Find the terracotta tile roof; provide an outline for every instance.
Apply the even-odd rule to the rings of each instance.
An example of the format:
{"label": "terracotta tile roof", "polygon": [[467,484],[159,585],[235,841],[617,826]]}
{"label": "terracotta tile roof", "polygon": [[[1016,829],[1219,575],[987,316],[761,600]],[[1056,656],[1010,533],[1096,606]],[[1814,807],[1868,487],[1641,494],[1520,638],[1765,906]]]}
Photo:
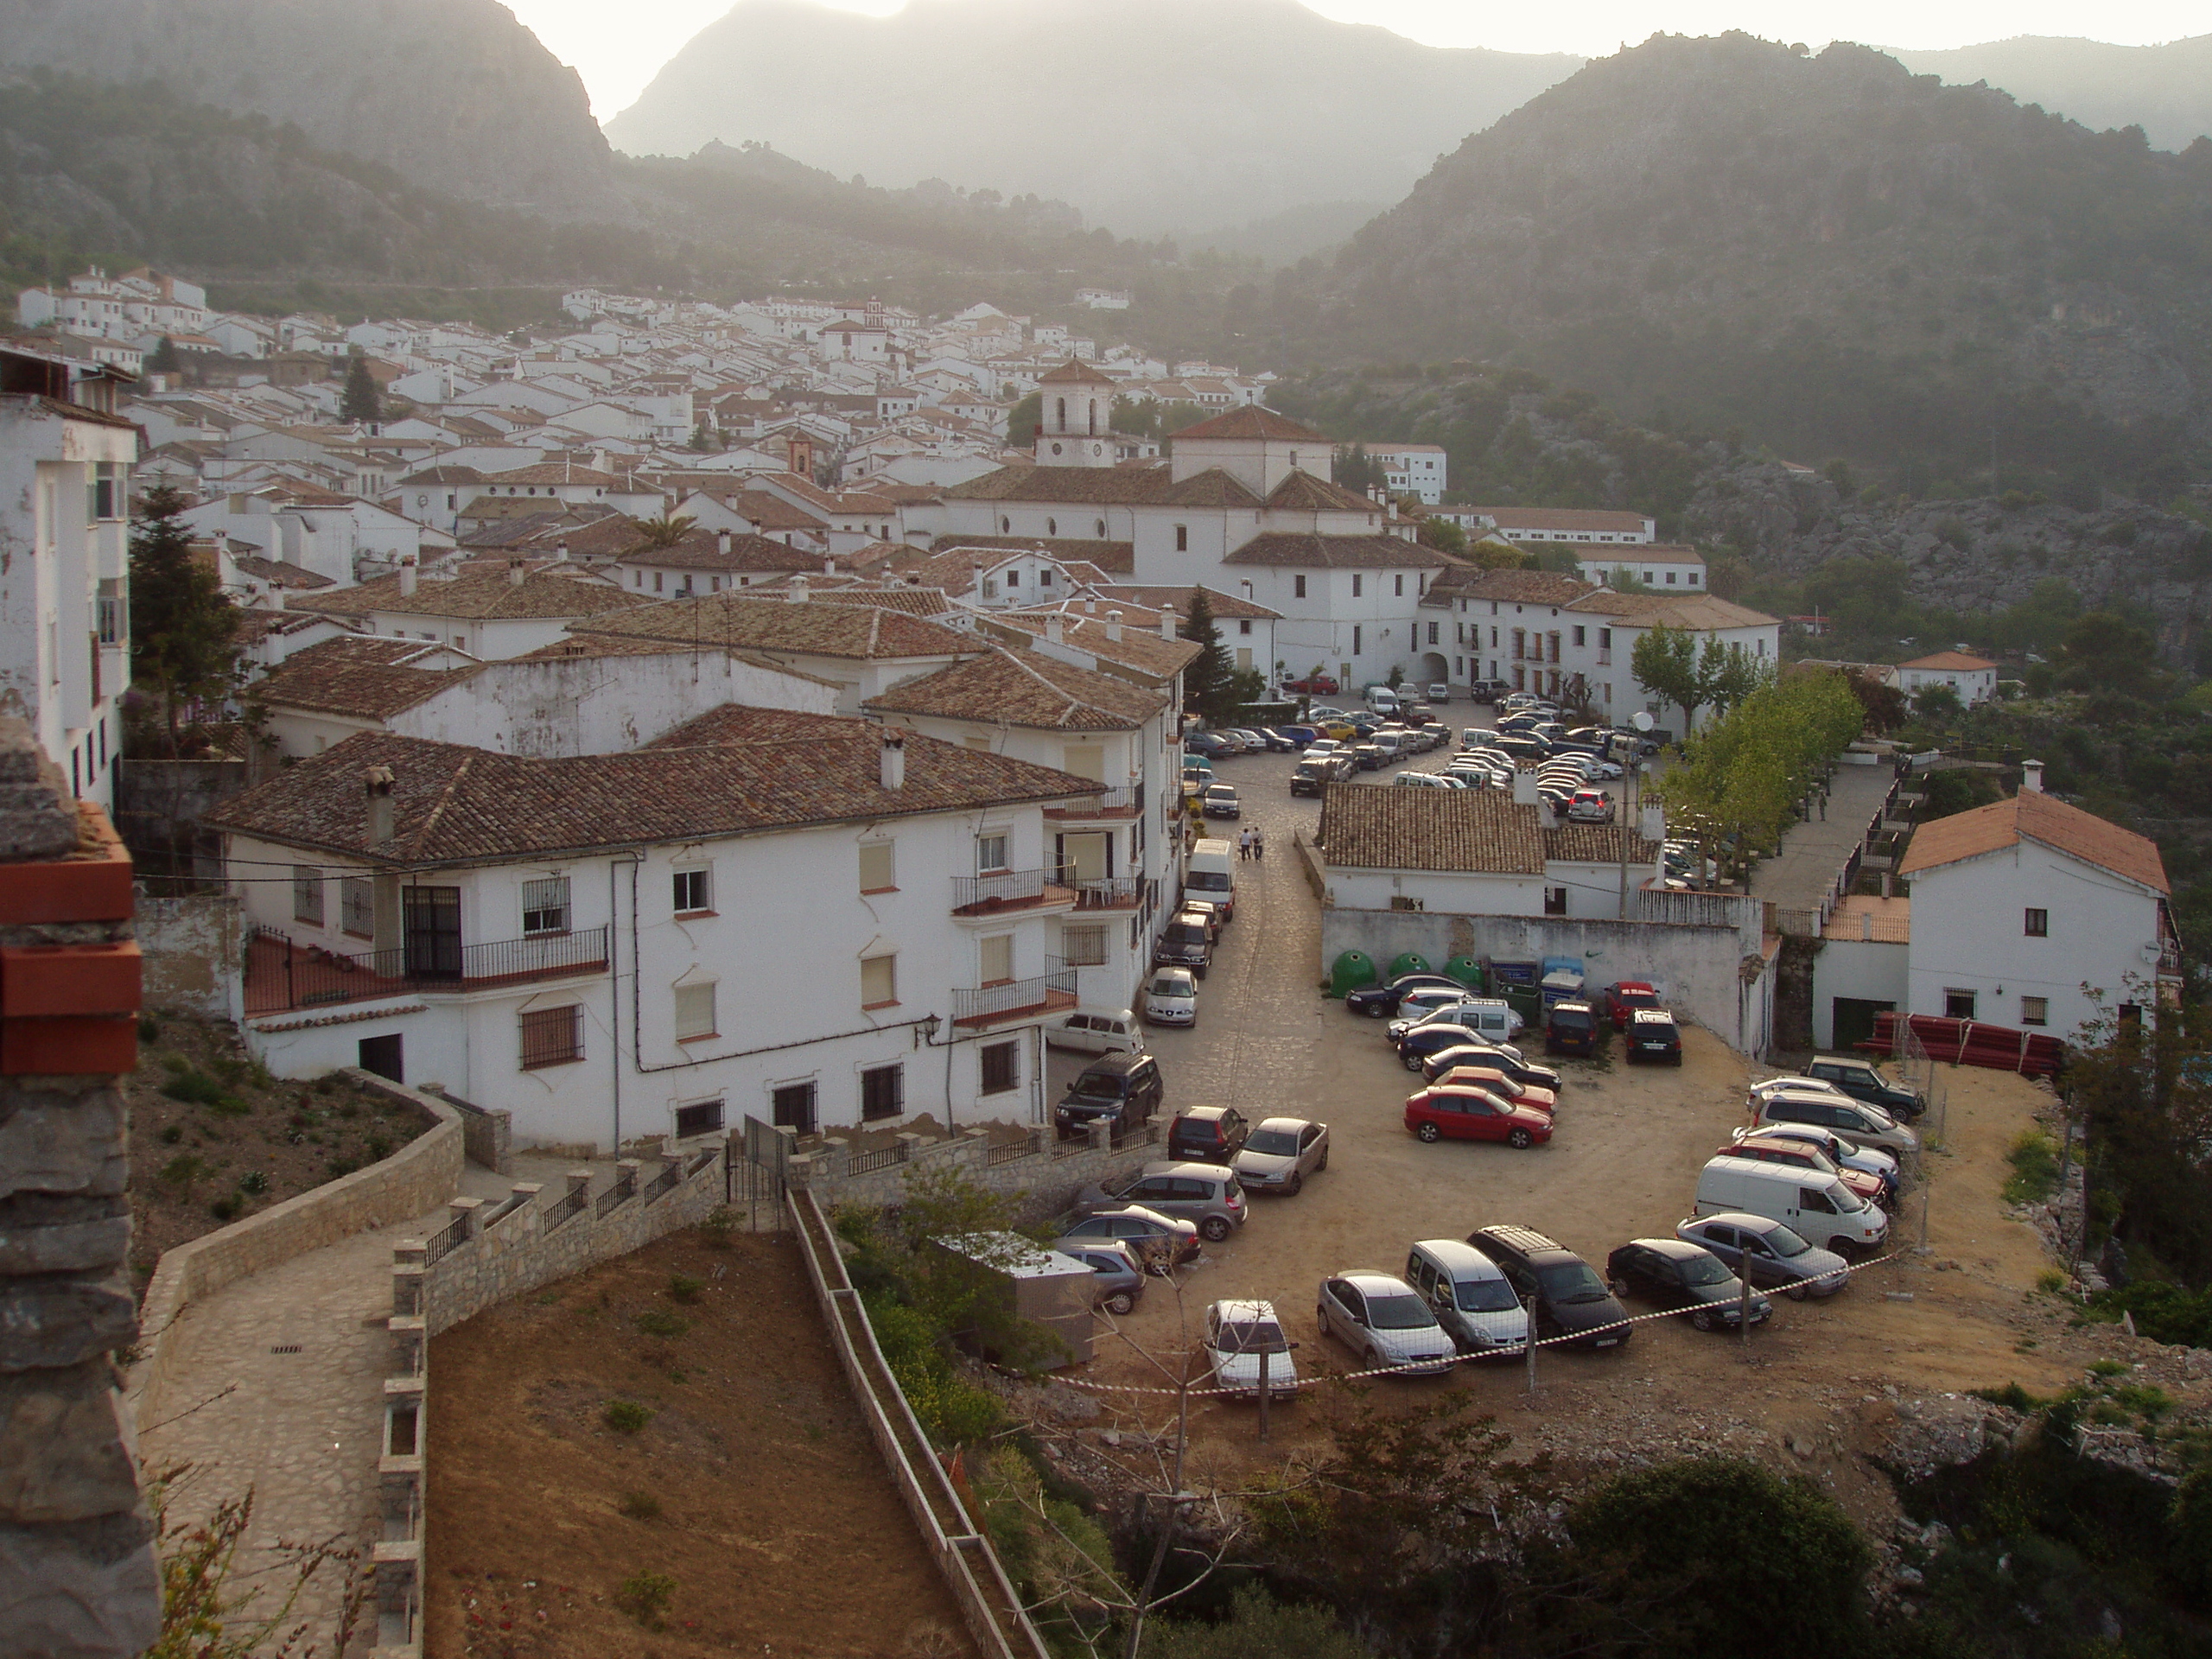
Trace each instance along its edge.
{"label": "terracotta tile roof", "polygon": [[1449,587],[1451,598],[1565,607],[1582,599],[1605,591],[1579,578],[1538,570],[1485,570],[1465,568],[1449,571],[1430,588],[1433,597],[1439,584]]}
{"label": "terracotta tile roof", "polygon": [[1176,433],[1178,438],[1200,438],[1261,439],[1328,443],[1333,442],[1314,429],[1258,405],[1244,405]]}
{"label": "terracotta tile roof", "polygon": [[[1059,800],[1098,793],[1103,785],[1039,766],[911,734],[906,737],[906,783],[895,792],[880,786],[881,728],[870,721],[725,705],[629,753],[537,760],[376,732],[359,734],[229,801],[202,821],[217,829],[374,863],[472,864],[980,808],[1001,804]],[[393,772],[394,838],[371,849],[363,774],[378,765]]]}
{"label": "terracotta tile roof", "polygon": [[[1556,828],[1542,831],[1548,858],[1558,861],[1586,864],[1620,864],[1624,854],[1620,826],[1564,822]],[[1627,845],[1627,859],[1631,867],[1631,880],[1636,880],[1633,866],[1644,866],[1647,874],[1659,855],[1660,845],[1638,835],[1630,834]]]}
{"label": "terracotta tile roof", "polygon": [[1420,790],[1338,783],[1326,787],[1316,842],[1328,865],[1341,868],[1542,876],[1547,848],[1536,806],[1516,804],[1503,790]]}
{"label": "terracotta tile roof", "polygon": [[726,551],[717,533],[695,528],[673,547],[650,547],[634,543],[615,556],[615,563],[661,569],[722,572],[819,572],[823,561],[819,552],[799,549],[758,535],[733,533]]}
{"label": "terracotta tile roof", "polygon": [[1381,508],[1367,498],[1301,470],[1294,470],[1268,495],[1268,507],[1281,511],[1334,511],[1379,514]]}
{"label": "terracotta tile roof", "polygon": [[955,608],[941,589],[929,587],[889,587],[860,584],[849,587],[831,588],[815,588],[810,602],[880,608],[920,618],[941,617]]}
{"label": "terracotta tile roof", "polygon": [[1256,508],[1263,505],[1260,498],[1240,481],[1220,469],[1209,469],[1178,485],[1166,466],[1148,461],[1137,466],[1096,468],[1017,465],[950,486],[943,492],[944,499],[1085,505],[1173,505]]}
{"label": "terracotta tile roof", "polygon": [[1709,594],[1674,595],[1621,594],[1607,588],[1601,588],[1572,602],[1567,607],[1579,613],[1611,615],[1635,626],[1707,631],[1778,625],[1779,620]]}
{"label": "terracotta tile roof", "polygon": [[463,466],[438,465],[410,474],[399,480],[399,486],[419,485],[480,484],[485,481],[485,475],[477,469]]}
{"label": "terracotta tile roof", "polygon": [[1270,531],[1254,537],[1224,557],[1224,564],[1315,569],[1407,568],[1446,566],[1455,563],[1450,556],[1392,535],[1326,536],[1300,532]]}
{"label": "terracotta tile roof", "polygon": [[2150,840],[2039,791],[2024,791],[2014,798],[1930,822],[1916,830],[1898,872],[1907,875],[1981,856],[2027,840],[2108,871],[2165,896],[2171,891],[2157,844]]}
{"label": "terracotta tile roof", "polygon": [[1096,384],[1111,386],[1117,384],[1096,367],[1076,359],[1071,359],[1039,378],[1040,385]]}
{"label": "terracotta tile roof", "polygon": [[484,475],[486,483],[523,486],[546,485],[621,488],[624,481],[612,474],[594,469],[557,463],[538,463]]}
{"label": "terracotta tile roof", "polygon": [[[1105,601],[1123,600],[1156,613],[1170,607],[1181,615],[1188,615],[1198,586],[1123,584],[1100,585],[1096,590],[1099,599]],[[1205,588],[1210,607],[1216,619],[1280,620],[1281,614],[1244,597]]]}
{"label": "terracotta tile roof", "polygon": [[1954,651],[1946,651],[1899,664],[1898,668],[1935,671],[1985,671],[1997,668],[1997,664],[1974,655]]}
{"label": "terracotta tile roof", "polygon": [[904,683],[861,705],[871,712],[990,721],[1039,729],[1078,731],[1125,731],[1137,729],[1166,706],[1163,692],[1056,661],[1031,651],[1003,647]]}
{"label": "terracotta tile roof", "polygon": [[596,617],[572,626],[572,633],[663,639],[854,659],[963,656],[975,648],[971,641],[948,627],[893,610],[869,606],[771,599],[728,592],[669,601],[615,616]]}
{"label": "terracotta tile roof", "polygon": [[639,607],[651,602],[573,568],[541,565],[527,570],[521,583],[512,582],[505,569],[469,568],[449,580],[422,579],[412,595],[401,594],[399,576],[380,578],[355,587],[302,595],[289,601],[295,608],[335,615],[359,615],[374,612],[483,620],[580,618]]}
{"label": "terracotta tile roof", "polygon": [[334,580],[289,562],[233,553],[233,563],[239,571],[289,590],[312,590],[336,586]]}
{"label": "terracotta tile roof", "polygon": [[406,665],[406,658],[430,653],[425,642],[371,637],[326,640],[293,654],[254,686],[254,696],[271,705],[376,720],[386,719],[424,702],[461,680],[480,672],[481,668],[423,669]]}
{"label": "terracotta tile roof", "polygon": [[982,550],[995,552],[1033,551],[1041,553],[1059,561],[1084,561],[1109,572],[1133,573],[1135,567],[1133,542],[1090,538],[944,535],[935,538],[931,550],[940,554],[957,550]]}
{"label": "terracotta tile roof", "polygon": [[[1170,640],[1124,618],[1120,641],[1108,638],[1108,619],[1060,612],[1065,643],[1098,659],[1141,676],[1149,683],[1164,684],[1197,657],[1200,648],[1195,642],[1179,639]],[[1044,635],[1046,625],[1045,613],[979,613],[977,627],[988,631],[995,625],[1037,638]]]}

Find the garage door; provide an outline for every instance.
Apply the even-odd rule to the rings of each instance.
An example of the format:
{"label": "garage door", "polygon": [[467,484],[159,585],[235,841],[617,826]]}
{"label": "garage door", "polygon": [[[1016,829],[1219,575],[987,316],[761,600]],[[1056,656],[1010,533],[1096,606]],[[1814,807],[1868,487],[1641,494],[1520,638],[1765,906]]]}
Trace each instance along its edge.
{"label": "garage door", "polygon": [[1873,1036],[1876,1014],[1895,1010],[1894,1001],[1837,997],[1832,999],[1832,1048],[1838,1052],[1849,1052],[1859,1042]]}

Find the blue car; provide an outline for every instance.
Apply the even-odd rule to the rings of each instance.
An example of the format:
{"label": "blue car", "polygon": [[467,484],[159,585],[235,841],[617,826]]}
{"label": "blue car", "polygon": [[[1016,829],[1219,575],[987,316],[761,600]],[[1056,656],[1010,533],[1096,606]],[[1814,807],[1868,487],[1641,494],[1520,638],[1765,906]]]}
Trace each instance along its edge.
{"label": "blue car", "polygon": [[1306,725],[1289,725],[1274,728],[1279,734],[1298,748],[1301,749],[1319,739],[1320,734],[1317,728]]}

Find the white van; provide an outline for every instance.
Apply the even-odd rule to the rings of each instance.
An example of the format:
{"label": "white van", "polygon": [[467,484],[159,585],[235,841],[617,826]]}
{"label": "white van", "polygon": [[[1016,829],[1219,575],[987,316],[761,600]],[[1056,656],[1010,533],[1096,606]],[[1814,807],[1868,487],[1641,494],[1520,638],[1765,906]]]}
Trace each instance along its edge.
{"label": "white van", "polygon": [[1143,1038],[1132,1010],[1078,1012],[1067,1016],[1060,1024],[1046,1027],[1045,1039],[1050,1046],[1094,1053],[1138,1052],[1143,1048]]}
{"label": "white van", "polygon": [[1502,1044],[1509,1042],[1522,1028],[1525,1021],[1502,999],[1469,998],[1441,1005],[1417,1017],[1392,1022],[1386,1031],[1393,1042],[1417,1024],[1434,1022],[1462,1027],[1491,1041]]}
{"label": "white van", "polygon": [[1400,702],[1395,691],[1388,686],[1378,683],[1366,688],[1363,695],[1367,706],[1375,712],[1386,715],[1396,715],[1400,710]]}
{"label": "white van", "polygon": [[1786,1224],[1811,1243],[1851,1261],[1877,1252],[1886,1238],[1890,1221],[1884,1212],[1852,1192],[1839,1179],[1808,1168],[1721,1156],[1710,1160],[1702,1169],[1696,1192],[1695,1214],[1704,1216],[1730,1211],[1747,1212]]}
{"label": "white van", "polygon": [[1210,900],[1220,908],[1224,925],[1234,918],[1236,847],[1229,839],[1205,838],[1196,841],[1186,863],[1182,888],[1185,894]]}

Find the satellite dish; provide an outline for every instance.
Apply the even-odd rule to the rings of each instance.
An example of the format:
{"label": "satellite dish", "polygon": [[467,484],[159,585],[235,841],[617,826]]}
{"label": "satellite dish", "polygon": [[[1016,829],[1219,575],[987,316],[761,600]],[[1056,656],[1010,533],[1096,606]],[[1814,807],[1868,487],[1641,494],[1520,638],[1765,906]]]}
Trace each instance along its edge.
{"label": "satellite dish", "polygon": [[1631,716],[1631,723],[1637,731],[1647,734],[1653,728],[1655,722],[1650,712],[1639,710]]}
{"label": "satellite dish", "polygon": [[2164,953],[2161,941],[2152,940],[2143,943],[2139,947],[2139,956],[2145,964],[2156,965]]}

